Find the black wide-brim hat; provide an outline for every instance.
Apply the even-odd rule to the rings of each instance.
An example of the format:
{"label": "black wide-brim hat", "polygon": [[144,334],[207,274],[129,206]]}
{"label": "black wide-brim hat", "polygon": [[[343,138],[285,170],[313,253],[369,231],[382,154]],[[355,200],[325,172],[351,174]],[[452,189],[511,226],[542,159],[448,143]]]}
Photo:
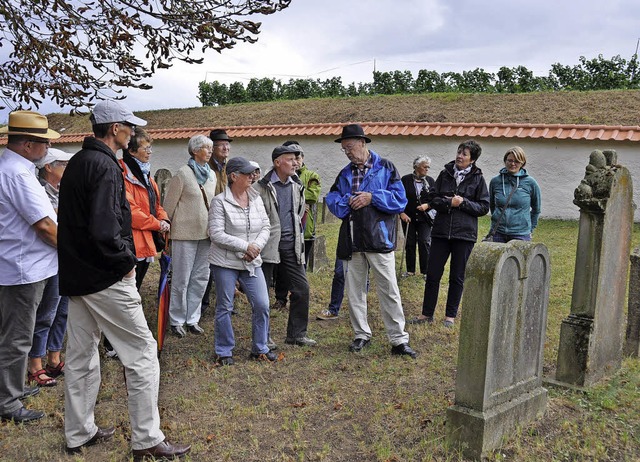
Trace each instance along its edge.
{"label": "black wide-brim hat", "polygon": [[343,127],[341,137],[335,140],[336,144],[340,142],[344,139],[355,138],[360,138],[364,139],[366,143],[370,143],[371,139],[365,136],[363,128],[358,124],[350,124]]}
{"label": "black wide-brim hat", "polygon": [[228,135],[225,130],[221,129],[215,129],[210,132],[210,139],[213,141],[226,141],[231,142],[233,141]]}

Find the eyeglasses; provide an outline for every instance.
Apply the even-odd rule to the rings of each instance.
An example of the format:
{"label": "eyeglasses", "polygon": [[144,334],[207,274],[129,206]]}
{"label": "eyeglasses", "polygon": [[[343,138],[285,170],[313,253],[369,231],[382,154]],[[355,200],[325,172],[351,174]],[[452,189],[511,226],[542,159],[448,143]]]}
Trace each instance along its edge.
{"label": "eyeglasses", "polygon": [[148,153],[152,153],[153,151],[152,147],[150,146],[146,146],[148,147],[139,147],[138,150],[147,152]]}
{"label": "eyeglasses", "polygon": [[130,123],[125,121],[121,122],[119,122],[119,124],[124,125],[128,127],[133,131],[131,132],[135,132],[136,126],[136,125]]}
{"label": "eyeglasses", "polygon": [[523,163],[514,159],[508,159],[504,162],[507,163],[515,165],[520,165]]}
{"label": "eyeglasses", "polygon": [[341,146],[341,151],[345,154],[346,154],[354,150],[354,149],[358,143],[357,142],[355,143],[348,144],[342,147]]}

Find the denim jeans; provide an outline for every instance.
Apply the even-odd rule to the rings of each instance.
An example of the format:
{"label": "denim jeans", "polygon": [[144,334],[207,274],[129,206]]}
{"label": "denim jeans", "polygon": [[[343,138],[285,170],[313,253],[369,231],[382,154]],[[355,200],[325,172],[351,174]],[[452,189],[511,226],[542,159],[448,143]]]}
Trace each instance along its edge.
{"label": "denim jeans", "polygon": [[68,307],[68,297],[59,295],[59,283],[58,274],[49,279],[44,289],[42,299],[37,310],[32,346],[28,356],[31,358],[42,358],[49,351],[61,351],[66,330]]}
{"label": "denim jeans", "polygon": [[494,236],[494,241],[492,242],[504,243],[508,242],[512,240],[531,241],[531,234],[523,235],[509,235],[497,232],[496,232]]}
{"label": "denim jeans", "polygon": [[268,353],[267,343],[269,328],[269,295],[265,279],[261,268],[255,268],[255,276],[250,276],[248,271],[226,268],[210,264],[211,271],[213,275],[216,289],[216,302],[214,338],[214,349],[216,354],[221,357],[231,357],[235,346],[235,339],[233,330],[231,313],[234,307],[235,288],[238,280],[252,307],[252,353],[257,354]]}
{"label": "denim jeans", "polygon": [[428,317],[432,317],[436,308],[441,280],[447,260],[451,256],[448,292],[446,304],[446,317],[456,318],[463,290],[466,266],[467,261],[476,242],[454,239],[433,238],[425,286],[422,314]]}
{"label": "denim jeans", "polygon": [[333,279],[332,281],[331,296],[328,310],[337,315],[341,307],[344,296],[345,282],[343,260],[336,258],[335,262]]}

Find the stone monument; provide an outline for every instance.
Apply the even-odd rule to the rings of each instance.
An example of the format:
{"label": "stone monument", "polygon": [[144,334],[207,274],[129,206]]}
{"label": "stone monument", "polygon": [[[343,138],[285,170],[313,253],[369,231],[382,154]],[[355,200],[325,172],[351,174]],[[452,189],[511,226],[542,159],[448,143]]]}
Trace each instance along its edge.
{"label": "stone monument", "polygon": [[626,337],[624,347],[624,354],[627,356],[636,357],[640,357],[640,248],[636,248],[630,257],[631,264],[629,278],[628,306],[627,317],[627,326]]}
{"label": "stone monument", "polygon": [[451,443],[463,446],[465,456],[478,459],[499,446],[503,437],[513,431],[517,425],[523,425],[533,420],[545,411],[548,391],[542,387],[543,355],[550,281],[550,261],[545,245],[511,240],[508,244],[480,243],[475,246],[467,266],[457,368],[455,404],[447,410],[447,438]]}
{"label": "stone monument", "polygon": [[617,164],[617,155],[615,151],[592,151],[584,178],[574,192],[574,203],[580,207],[579,230],[570,316],[562,321],[556,373],[556,384],[587,388],[606,375],[614,372],[621,366],[624,322],[624,307],[634,208],[632,197],[632,178],[627,168]]}
{"label": "stone monument", "polygon": [[157,183],[160,194],[160,200],[163,204],[168,183],[172,176],[171,172],[166,169],[162,168],[157,170],[154,176],[154,179]]}

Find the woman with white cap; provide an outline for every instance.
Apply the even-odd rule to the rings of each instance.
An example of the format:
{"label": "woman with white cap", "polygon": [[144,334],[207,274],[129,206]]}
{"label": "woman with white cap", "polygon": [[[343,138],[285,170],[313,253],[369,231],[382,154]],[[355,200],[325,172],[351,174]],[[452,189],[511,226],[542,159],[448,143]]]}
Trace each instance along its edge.
{"label": "woman with white cap", "polygon": [[[59,295],[59,283],[58,274],[49,279],[45,287],[42,298],[37,310],[32,346],[28,356],[28,379],[39,386],[46,387],[55,386],[57,382],[56,378],[64,374],[64,362],[61,358],[61,352],[66,329],[69,297]],[[68,161],[74,155],[55,148],[48,148],[46,156],[35,163],[39,170],[38,174],[39,180],[46,192],[56,213],[58,209],[59,185]],[[42,359],[46,355],[47,359],[45,368]]]}

